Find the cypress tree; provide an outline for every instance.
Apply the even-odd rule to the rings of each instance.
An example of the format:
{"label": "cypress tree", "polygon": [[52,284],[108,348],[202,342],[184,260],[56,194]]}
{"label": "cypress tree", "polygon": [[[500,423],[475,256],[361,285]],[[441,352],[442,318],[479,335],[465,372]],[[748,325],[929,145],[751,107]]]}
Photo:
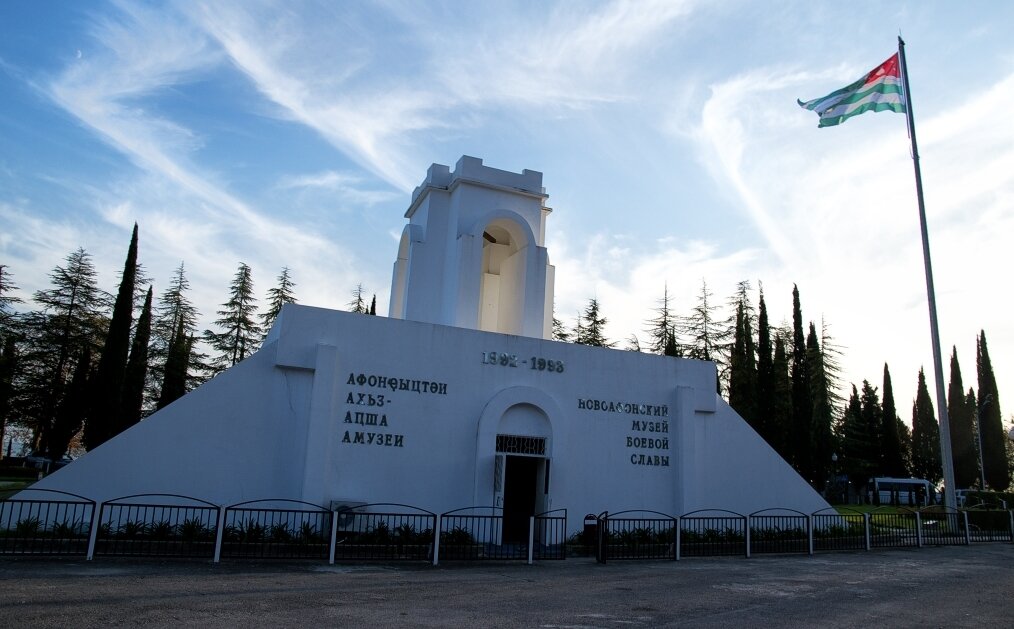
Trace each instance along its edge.
{"label": "cypress tree", "polygon": [[1000,406],[996,382],[989,355],[984,331],[980,331],[980,335],[977,341],[977,360],[978,392],[980,408],[980,424],[982,447],[982,462],[987,486],[994,491],[1006,491],[1010,485],[1010,473],[1006,452],[1006,444],[1007,436],[1003,428]]}
{"label": "cypress tree", "polygon": [[882,412],[883,420],[881,428],[881,469],[883,474],[892,477],[906,477],[908,472],[905,460],[904,447],[902,441],[903,437],[899,430],[899,424],[903,425],[898,417],[893,394],[893,387],[888,365],[884,363]]}
{"label": "cypress tree", "polygon": [[975,479],[973,484],[982,490],[984,489],[983,485],[982,470],[980,466],[979,430],[978,415],[979,411],[977,399],[974,389],[970,387],[965,397],[965,412],[971,417],[975,418],[975,423],[972,444],[974,460],[975,474]]}
{"label": "cypress tree", "polygon": [[862,420],[867,436],[865,457],[871,464],[871,475],[884,475],[882,442],[883,436],[881,432],[883,424],[883,414],[877,391],[868,381],[864,380],[860,399],[862,408]]}
{"label": "cypress tree", "polygon": [[842,455],[841,465],[854,487],[861,488],[865,486],[876,468],[876,463],[875,452],[871,452],[871,436],[869,431],[870,427],[863,414],[863,404],[856,386],[852,385],[852,392],[844,411],[842,419]]}
{"label": "cypress tree", "polygon": [[0,346],[0,460],[4,455],[2,448],[6,432],[7,421],[11,411],[14,391],[13,380],[18,367],[17,360],[17,353],[13,335],[8,335]]}
{"label": "cypress tree", "polygon": [[138,227],[135,223],[105,343],[102,350],[94,379],[90,384],[90,401],[84,436],[85,445],[90,450],[97,447],[116,434],[116,419],[120,404],[129,348],[137,263]]}
{"label": "cypress tree", "polygon": [[823,366],[824,362],[821,349],[818,341],[814,323],[811,321],[807,338],[807,360],[811,368],[811,382],[810,393],[813,405],[812,410],[811,430],[813,446],[812,465],[810,479],[815,488],[822,492],[831,473],[832,438],[832,410],[828,383]]}
{"label": "cypress tree", "polygon": [[737,313],[733,347],[730,359],[729,382],[729,405],[760,434],[766,432],[764,428],[758,425],[758,416],[756,408],[756,369],[753,353],[752,333],[744,302],[737,304]]}
{"label": "cypress tree", "polygon": [[757,354],[757,374],[756,409],[759,427],[762,429],[761,436],[772,446],[774,441],[773,433],[774,411],[774,371],[770,327],[762,288],[759,293],[758,333]]}
{"label": "cypress tree", "polygon": [[943,477],[940,450],[939,425],[935,416],[933,405],[926,384],[924,370],[920,369],[918,379],[917,394],[913,407],[912,434],[912,472],[915,477],[925,479],[935,484],[940,482]]}
{"label": "cypress tree", "polygon": [[155,409],[161,409],[185,394],[190,350],[194,337],[187,337],[183,321],[180,320],[175,334],[171,342],[168,357],[165,365],[164,374],[159,397]]}
{"label": "cypress tree", "polygon": [[145,385],[148,367],[149,343],[151,330],[153,290],[149,287],[139,319],[137,324],[124,378],[123,392],[119,411],[118,432],[128,429],[141,419],[143,406]]}
{"label": "cypress tree", "polygon": [[70,441],[81,429],[85,421],[89,387],[88,381],[91,370],[91,348],[85,345],[78,358],[71,381],[57,411],[52,428],[46,435],[43,444],[43,449],[46,457],[52,460],[58,460],[66,454]]}
{"label": "cypress tree", "polygon": [[372,297],[369,313],[370,315],[375,316],[377,315],[376,306],[376,297],[375,293]]}
{"label": "cypress tree", "polygon": [[813,442],[811,429],[813,404],[810,389],[811,378],[807,360],[805,339],[802,324],[802,319],[798,287],[794,284],[793,293],[793,336],[791,377],[792,393],[792,403],[791,462],[797,471],[805,477],[813,468],[812,444]]}
{"label": "cypress tree", "polygon": [[950,380],[948,388],[948,415],[952,447],[952,458],[956,488],[967,488],[973,485],[978,476],[977,454],[975,446],[974,415],[967,406],[960,368],[955,346],[953,347],[950,362]]}
{"label": "cypress tree", "polygon": [[792,427],[791,423],[792,413],[791,381],[789,371],[789,364],[784,337],[779,332],[775,337],[775,347],[773,361],[773,399],[771,416],[768,423],[772,440],[768,442],[786,461],[790,461],[791,435]]}

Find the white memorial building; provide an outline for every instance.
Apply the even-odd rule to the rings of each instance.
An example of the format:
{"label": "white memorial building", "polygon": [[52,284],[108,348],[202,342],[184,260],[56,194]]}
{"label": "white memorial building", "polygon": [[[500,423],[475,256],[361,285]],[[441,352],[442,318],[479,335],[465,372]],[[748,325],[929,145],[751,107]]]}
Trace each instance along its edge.
{"label": "white memorial building", "polygon": [[776,506],[811,513],[829,505],[717,395],[714,363],[556,342],[550,339],[555,275],[544,242],[550,211],[539,171],[514,173],[487,167],[480,159],[464,156],[453,169],[435,163],[412,195],[393,271],[389,318],[296,305],[285,306],[260,351],[34,486],[76,493],[100,501],[140,493],[183,494],[226,505],[267,498],[297,499],[325,506],[344,503],[404,503],[439,513],[470,506],[502,507],[505,521],[566,507],[569,531],[579,530],[584,514],[642,508],[677,515],[706,508],[748,513]]}

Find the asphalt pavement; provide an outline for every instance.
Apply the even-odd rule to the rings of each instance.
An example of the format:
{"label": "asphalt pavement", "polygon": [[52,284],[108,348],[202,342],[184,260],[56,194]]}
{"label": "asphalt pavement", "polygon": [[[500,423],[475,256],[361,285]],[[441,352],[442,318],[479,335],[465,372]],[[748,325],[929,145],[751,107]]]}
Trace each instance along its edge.
{"label": "asphalt pavement", "polygon": [[121,626],[184,627],[682,627],[1008,627],[1014,625],[1014,544],[994,543],[962,547],[882,550],[797,556],[695,558],[674,562],[614,561],[601,566],[588,558],[536,563],[449,563],[436,567],[425,565],[334,565],[307,563],[164,561],[105,558],[90,562],[60,558],[0,557],[0,627],[98,627]]}

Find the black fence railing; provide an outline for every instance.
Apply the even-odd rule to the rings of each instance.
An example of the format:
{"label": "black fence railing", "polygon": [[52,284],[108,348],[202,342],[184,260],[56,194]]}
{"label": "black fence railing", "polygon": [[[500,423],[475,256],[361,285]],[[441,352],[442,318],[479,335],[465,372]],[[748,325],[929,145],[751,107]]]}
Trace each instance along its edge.
{"label": "black fence railing", "polygon": [[1014,542],[1014,519],[1011,511],[1004,510],[998,505],[979,504],[971,506],[964,511],[968,519],[969,537],[971,542]]}
{"label": "black fence railing", "polygon": [[726,510],[698,510],[679,517],[680,536],[679,557],[747,555],[746,525],[746,516]]}
{"label": "black fence railing", "polygon": [[[9,497],[0,500],[0,554],[47,555],[87,555],[88,546],[95,506],[95,502],[77,495],[53,490],[29,489],[16,493],[17,498]],[[65,498],[51,499],[57,495]]]}
{"label": "black fence railing", "polygon": [[809,517],[805,514],[791,509],[777,508],[762,510],[749,515],[750,544],[749,548],[751,553],[808,553],[810,549]]}
{"label": "black fence railing", "polygon": [[522,526],[516,521],[506,530],[502,507],[466,507],[441,514],[440,519],[439,560],[526,560],[528,556],[528,537],[527,522]]}
{"label": "black fence railing", "polygon": [[[291,559],[300,558],[329,560],[332,511],[307,502],[283,499],[267,499],[240,503],[226,508],[221,558],[276,558]],[[289,505],[294,508],[285,508],[253,505]]]}
{"label": "black fence railing", "polygon": [[335,511],[337,520],[334,551],[334,560],[432,560],[437,517],[434,513],[407,505],[395,504],[369,504]]}
{"label": "black fence railing", "polygon": [[872,547],[907,547],[919,545],[915,512],[904,508],[897,508],[893,509],[881,507],[869,513],[870,538]]}
{"label": "black fence railing", "polygon": [[972,542],[1014,542],[1014,512],[980,504],[960,511],[937,506],[916,510],[882,507],[866,514],[857,511],[828,509],[808,515],[788,509],[768,509],[747,515],[721,510],[699,510],[680,516],[645,510],[585,516],[582,529],[568,536],[567,510],[562,509],[527,517],[505,517],[502,508],[470,507],[441,514],[401,504],[371,504],[332,510],[301,501],[282,499],[257,500],[224,507],[196,498],[171,494],[138,494],[97,503],[85,497],[58,491],[28,488],[0,498],[0,555],[144,556],[210,558],[301,558],[331,561],[454,560],[559,560],[583,550],[601,559],[668,560],[699,556],[850,551],[878,548],[965,544]]}
{"label": "black fence railing", "polygon": [[676,560],[676,541],[677,517],[655,511],[633,510],[615,513],[604,513],[600,518],[601,533],[597,557],[599,562],[604,563],[608,560],[643,559]]}
{"label": "black fence railing", "polygon": [[94,555],[129,556],[198,557],[214,558],[218,524],[219,507],[203,500],[174,494],[142,494],[116,498],[101,505]]}
{"label": "black fence railing", "polygon": [[943,545],[964,545],[969,543],[969,536],[967,535],[965,518],[963,513],[953,509],[949,509],[943,506],[932,506],[919,510],[921,538],[922,545],[938,546]]}
{"label": "black fence railing", "polygon": [[535,515],[532,520],[534,529],[532,535],[533,541],[532,560],[562,560],[567,558],[567,509],[559,509]]}
{"label": "black fence railing", "polygon": [[865,550],[867,542],[866,525],[866,518],[863,513],[851,511],[840,513],[832,508],[817,512],[812,515],[812,526],[813,548],[815,552],[822,551],[844,551]]}

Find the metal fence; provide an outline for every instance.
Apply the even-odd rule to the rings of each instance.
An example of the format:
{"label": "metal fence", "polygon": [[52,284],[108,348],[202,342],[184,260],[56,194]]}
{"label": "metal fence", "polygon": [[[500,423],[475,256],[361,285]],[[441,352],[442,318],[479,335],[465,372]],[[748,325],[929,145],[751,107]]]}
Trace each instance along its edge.
{"label": "metal fence", "polygon": [[677,558],[682,557],[731,555],[748,555],[746,515],[724,510],[706,509],[689,513],[679,518],[679,545]]}
{"label": "metal fence", "polygon": [[812,514],[812,535],[814,551],[842,551],[865,550],[867,546],[867,517],[862,513],[850,510],[845,513],[839,513],[834,508],[829,508]]}
{"label": "metal fence", "polygon": [[916,512],[902,507],[894,508],[880,507],[869,514],[870,538],[872,547],[902,547],[919,546]]}
{"label": "metal fence", "polygon": [[749,515],[749,553],[810,553],[810,519],[807,514],[790,509],[774,508],[755,512]]}
{"label": "metal fence", "polygon": [[432,560],[437,517],[434,513],[407,505],[384,503],[357,506],[336,511],[336,528],[333,560]]}
{"label": "metal fence", "polygon": [[[17,493],[18,498],[5,498],[0,501],[0,554],[47,555],[87,555],[88,546],[95,506],[95,502],[81,496],[60,491],[40,489],[26,489]],[[66,497],[59,499],[51,499],[55,495]]]}
{"label": "metal fence", "polygon": [[999,505],[992,505],[979,504],[970,507],[962,512],[967,515],[970,542],[1014,542],[1014,512],[1001,509]]}
{"label": "metal fence", "polygon": [[600,529],[597,558],[599,562],[604,563],[610,559],[660,559],[676,560],[676,542],[677,518],[660,512],[641,510],[630,510],[611,514],[607,512],[599,517]]}
{"label": "metal fence", "polygon": [[866,514],[857,511],[828,509],[808,515],[789,509],[768,509],[745,515],[723,510],[701,510],[677,516],[644,509],[585,516],[583,530],[567,538],[567,510],[561,509],[532,516],[506,519],[500,507],[468,507],[439,514],[408,505],[380,503],[331,510],[301,501],[282,499],[255,500],[224,507],[196,498],[172,494],[141,494],[121,497],[101,503],[66,492],[29,488],[0,499],[0,555],[144,556],[206,558],[298,558],[331,561],[361,561],[520,560],[561,560],[576,549],[591,549],[599,560],[668,560],[699,556],[840,551],[982,542],[1014,542],[1014,512],[981,505],[956,511],[937,506],[916,510],[883,507]]}
{"label": "metal fence", "polygon": [[[234,504],[225,509],[223,536],[221,547],[221,558],[247,557],[264,558],[308,558],[328,560],[329,556],[333,512],[313,503],[284,499],[265,499]],[[288,505],[292,508],[284,508],[266,505]]]}
{"label": "metal fence", "polygon": [[118,498],[103,503],[100,509],[94,554],[119,556],[214,557],[218,526],[219,506],[196,498],[172,494],[140,494]]}
{"label": "metal fence", "polygon": [[[526,560],[528,556],[528,548],[527,535],[509,536],[505,541],[503,509],[498,507],[467,507],[443,513],[440,517],[439,560]],[[480,513],[487,510],[488,514]]]}
{"label": "metal fence", "polygon": [[969,541],[965,515],[961,512],[942,506],[931,506],[919,510],[919,528],[921,545],[967,545]]}

